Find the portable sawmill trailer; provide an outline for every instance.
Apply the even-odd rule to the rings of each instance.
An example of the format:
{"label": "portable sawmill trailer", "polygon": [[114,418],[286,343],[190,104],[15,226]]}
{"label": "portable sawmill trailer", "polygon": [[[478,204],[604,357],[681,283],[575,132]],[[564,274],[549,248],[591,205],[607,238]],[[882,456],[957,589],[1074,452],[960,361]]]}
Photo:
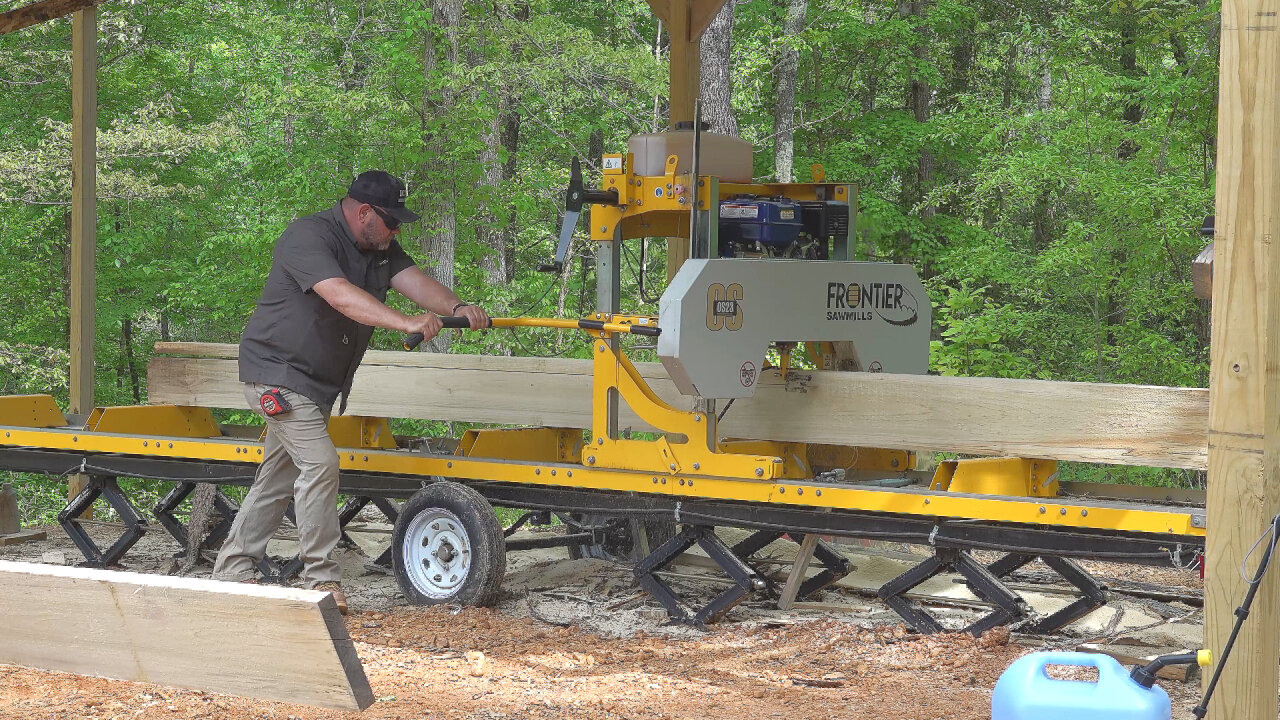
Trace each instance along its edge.
{"label": "portable sawmill trailer", "polygon": [[[928,633],[944,629],[928,611],[907,599],[909,590],[951,568],[993,609],[965,629],[975,632],[1012,621],[1048,633],[1106,603],[1106,591],[1073,559],[1090,558],[1151,564],[1192,563],[1204,547],[1204,510],[1195,506],[1062,496],[1054,459],[1010,458],[943,462],[934,474],[916,473],[913,452],[815,443],[745,427],[745,437],[726,437],[721,424],[738,400],[749,403],[762,383],[783,387],[781,402],[815,413],[820,395],[809,371],[791,367],[801,342],[821,375],[855,381],[871,374],[923,374],[927,370],[931,312],[926,292],[910,266],[848,260],[856,213],[856,187],[824,181],[804,184],[751,184],[749,145],[700,158],[701,131],[676,132],[695,161],[684,165],[676,153],[646,167],[636,151],[604,156],[603,188],[586,190],[575,159],[558,256],[548,267],[559,269],[583,204],[592,204],[591,238],[596,242],[597,312],[583,319],[497,318],[495,327],[566,327],[580,330],[593,355],[589,380],[563,391],[590,397],[589,423],[467,431],[451,452],[429,452],[424,441],[399,445],[384,417],[334,417],[331,430],[341,454],[344,524],[371,501],[396,524],[385,556],[407,598],[414,603],[489,604],[501,585],[507,549],[563,543],[575,553],[632,560],[637,580],[680,622],[708,623],[754,593],[782,592],[753,562],[754,553],[785,536],[823,566],[812,579],[796,578],[786,602],[814,593],[850,572],[853,566],[822,537],[876,538],[930,545],[933,555],[880,589],[880,594],[911,626]],[[0,398],[0,468],[60,474],[85,473],[92,481],[62,512],[59,520],[92,565],[118,564],[148,525],[116,483],[122,475],[173,481],[176,485],[152,512],[180,544],[188,535],[174,511],[198,482],[247,484],[263,451],[261,441],[220,427],[196,397],[175,405],[98,408],[81,423],[70,423],[47,395]],[[656,235],[692,237],[692,253],[663,293],[658,317],[627,314],[619,308],[620,248],[625,240]],[[734,583],[709,603],[691,608],[658,574],[696,543]],[[1038,557],[1080,591],[1078,600],[1046,617],[1037,617],[1002,578]],[[114,545],[101,550],[83,529],[79,516],[102,496],[126,522]],[[567,524],[569,534],[545,540],[505,540],[524,521],[549,522],[553,513]],[[661,363],[644,376],[628,356],[626,340],[654,341]],[[463,392],[443,374],[422,368],[399,385]],[[501,528],[490,503],[529,510],[512,528]],[[227,532],[236,505],[219,493],[217,536]],[[731,548],[715,534],[717,525],[756,531]],[[264,574],[284,579],[300,568],[297,559],[281,569],[264,560]],[[1004,554],[986,566],[970,554],[979,548]],[[847,427],[836,436],[857,442],[859,427]],[[518,424],[518,388],[507,395]],[[465,327],[461,318],[445,318],[446,326]],[[829,371],[839,362],[860,372]]]}

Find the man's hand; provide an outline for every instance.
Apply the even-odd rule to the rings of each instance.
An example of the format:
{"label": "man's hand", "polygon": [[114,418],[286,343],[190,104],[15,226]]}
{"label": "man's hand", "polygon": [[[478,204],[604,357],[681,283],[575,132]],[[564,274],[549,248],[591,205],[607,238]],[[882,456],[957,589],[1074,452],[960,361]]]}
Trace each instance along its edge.
{"label": "man's hand", "polygon": [[472,305],[465,305],[456,309],[456,316],[467,318],[470,323],[470,328],[474,330],[485,329],[489,327],[490,321],[489,316],[481,307]]}
{"label": "man's hand", "polygon": [[420,333],[424,336],[422,342],[429,341],[437,335],[443,327],[440,318],[436,315],[432,313],[424,313],[426,314],[408,317],[403,330],[408,334]]}

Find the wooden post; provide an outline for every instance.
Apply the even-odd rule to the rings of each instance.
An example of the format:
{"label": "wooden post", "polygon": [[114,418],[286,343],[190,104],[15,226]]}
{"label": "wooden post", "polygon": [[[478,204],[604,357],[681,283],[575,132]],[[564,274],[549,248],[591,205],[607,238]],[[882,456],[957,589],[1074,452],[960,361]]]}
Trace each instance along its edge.
{"label": "wooden post", "polygon": [[[96,181],[97,62],[96,47],[97,31],[96,8],[92,5],[75,13],[72,20],[72,144],[70,321],[71,325],[70,350],[70,413],[87,415],[94,407],[94,338],[95,334]],[[76,495],[87,482],[86,476],[78,475],[69,479],[68,496]]]}
{"label": "wooden post", "polygon": [[[690,0],[670,0],[667,25],[670,48],[669,61],[670,90],[669,95],[669,123],[673,130],[680,121],[693,121],[694,105],[699,93],[700,83],[700,34],[691,37],[691,18],[692,4]],[[689,257],[691,238],[669,237],[667,241],[667,277],[669,281]]]}
{"label": "wooden post", "polygon": [[[1233,624],[1233,612],[1247,591],[1238,573],[1242,560],[1280,508],[1280,282],[1280,260],[1274,240],[1280,239],[1280,88],[1280,41],[1278,35],[1280,0],[1228,0],[1222,4],[1222,26],[1212,323],[1207,510],[1207,572],[1205,586],[1205,639],[1217,663]],[[1280,658],[1280,638],[1275,623],[1280,610],[1280,573],[1273,568],[1260,588],[1216,690],[1208,716],[1217,720],[1273,720],[1277,713],[1277,663]],[[1253,556],[1249,572],[1255,568],[1260,552]]]}
{"label": "wooden post", "polygon": [[[669,63],[669,126],[674,129],[678,122],[693,120],[695,102],[700,91],[700,43],[702,34],[727,0],[649,0],[649,4],[654,13],[666,26],[670,46]],[[689,238],[667,238],[667,276],[669,281],[689,256]]]}

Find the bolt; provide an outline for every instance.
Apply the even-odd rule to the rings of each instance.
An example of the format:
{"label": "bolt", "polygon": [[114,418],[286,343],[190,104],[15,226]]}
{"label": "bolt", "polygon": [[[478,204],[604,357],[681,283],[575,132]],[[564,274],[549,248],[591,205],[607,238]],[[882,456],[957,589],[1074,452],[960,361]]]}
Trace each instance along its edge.
{"label": "bolt", "polygon": [[452,468],[453,464],[451,461],[449,462],[447,462],[447,468]]}
{"label": "bolt", "polygon": [[655,475],[653,478],[652,476],[652,484],[658,484],[658,479]]}
{"label": "bolt", "polygon": [[929,505],[931,502],[932,501],[928,498],[927,497],[924,501],[925,506],[926,505]]}
{"label": "bolt", "polygon": [[786,490],[785,486],[780,486],[779,489],[779,494],[785,494]]}
{"label": "bolt", "polygon": [[535,471],[535,475],[540,475],[541,473],[541,472],[540,468],[536,468]]}
{"label": "bolt", "polygon": [[604,439],[604,437],[597,438],[597,444],[602,446],[604,443]]}
{"label": "bolt", "polygon": [[603,233],[607,232],[608,229],[607,226],[601,226],[600,230],[602,234]]}
{"label": "bolt", "polygon": [[171,449],[173,448],[173,443],[168,443],[168,448]]}
{"label": "bolt", "polygon": [[755,469],[755,475],[758,477],[762,477],[764,474],[764,469],[760,467],[759,467]]}
{"label": "bolt", "polygon": [[1088,512],[1085,508],[1081,510],[1081,515],[1082,517],[1086,517],[1088,516]]}
{"label": "bolt", "polygon": [[[147,441],[143,441],[143,447],[147,447],[148,446],[148,442]],[[237,448],[237,452],[239,451]]]}
{"label": "bolt", "polygon": [[699,414],[695,414],[694,418],[695,422],[700,422],[702,418],[703,417]]}
{"label": "bolt", "polygon": [[587,460],[587,464],[591,465],[595,464],[596,460],[596,458],[593,454],[592,456],[588,456]]}
{"label": "bolt", "polygon": [[1046,512],[1046,508],[1043,506],[1042,505],[1039,509],[1040,514],[1045,514]]}
{"label": "bolt", "polygon": [[692,466],[695,471],[700,469],[700,463],[696,462],[695,461]]}
{"label": "bolt", "polygon": [[674,463],[670,463],[669,465],[669,469],[673,472],[675,472],[677,468],[676,464]]}
{"label": "bolt", "polygon": [[665,477],[661,479],[660,483],[664,485],[666,484],[667,480]]}
{"label": "bolt", "polygon": [[606,346],[601,344],[598,348],[598,352],[602,352],[602,353],[606,350]]}
{"label": "bolt", "polygon": [[680,486],[684,486],[685,485],[685,481],[682,477],[679,481]]}
{"label": "bolt", "polygon": [[689,487],[693,487],[694,481],[691,479],[687,481],[688,488]]}
{"label": "bolt", "polygon": [[566,474],[567,477],[572,477],[572,471],[567,471]]}
{"label": "bolt", "polygon": [[803,495],[804,490],[802,489],[804,488],[797,488],[797,495]]}
{"label": "bolt", "polygon": [[556,476],[557,472],[555,469],[553,469],[549,472],[552,476]]}
{"label": "bolt", "polygon": [[1061,508],[1060,511],[1060,515],[1066,515],[1067,511],[1066,508]]}
{"label": "bolt", "polygon": [[891,467],[897,468],[899,465],[899,459],[895,458],[891,460]]}
{"label": "bolt", "polygon": [[821,497],[822,496],[822,492],[819,488],[818,490],[815,490],[815,494],[817,497]]}
{"label": "bolt", "polygon": [[363,456],[363,460],[364,462],[368,462],[369,459],[368,456]]}

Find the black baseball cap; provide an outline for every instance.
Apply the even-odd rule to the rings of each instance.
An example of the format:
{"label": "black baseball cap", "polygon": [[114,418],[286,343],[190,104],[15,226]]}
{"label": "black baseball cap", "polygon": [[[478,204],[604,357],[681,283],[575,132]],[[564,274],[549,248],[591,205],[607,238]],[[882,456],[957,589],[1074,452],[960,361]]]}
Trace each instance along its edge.
{"label": "black baseball cap", "polygon": [[421,216],[405,207],[407,192],[405,184],[397,178],[384,171],[378,170],[368,170],[357,175],[350,186],[347,195],[353,199],[376,206],[398,220],[405,223],[417,221]]}

